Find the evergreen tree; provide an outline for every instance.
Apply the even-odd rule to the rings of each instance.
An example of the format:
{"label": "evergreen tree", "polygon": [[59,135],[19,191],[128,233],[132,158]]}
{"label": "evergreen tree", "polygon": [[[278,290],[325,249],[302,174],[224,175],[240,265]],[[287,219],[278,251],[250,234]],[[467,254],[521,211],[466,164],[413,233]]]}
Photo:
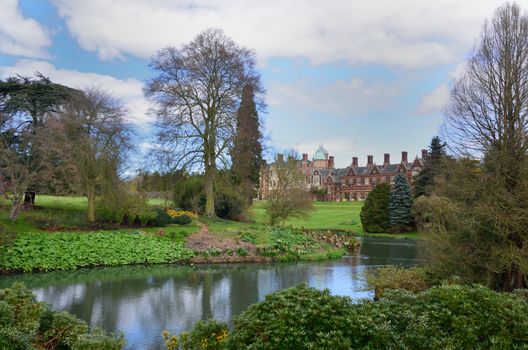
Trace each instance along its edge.
{"label": "evergreen tree", "polygon": [[262,149],[261,140],[262,136],[259,128],[260,124],[256,106],[254,100],[254,90],[252,85],[248,84],[244,88],[240,107],[237,114],[237,127],[232,152],[231,150],[232,166],[234,181],[248,205],[252,203],[257,188],[259,183],[260,170],[262,163]]}
{"label": "evergreen tree", "polygon": [[411,189],[404,175],[399,173],[395,178],[395,182],[390,195],[389,204],[389,218],[390,230],[396,232],[403,232],[412,230],[414,223],[412,212],[411,212],[413,204]]}
{"label": "evergreen tree", "polygon": [[414,182],[414,197],[416,198],[423,195],[430,195],[433,187],[435,178],[441,171],[442,161],[446,155],[445,148],[445,143],[437,136],[432,138],[428,153],[425,159],[423,169],[416,176]]}
{"label": "evergreen tree", "polygon": [[374,188],[369,194],[361,210],[360,216],[363,228],[365,232],[386,232],[389,227],[389,217],[388,208],[391,190],[389,183],[381,183],[374,187]]}

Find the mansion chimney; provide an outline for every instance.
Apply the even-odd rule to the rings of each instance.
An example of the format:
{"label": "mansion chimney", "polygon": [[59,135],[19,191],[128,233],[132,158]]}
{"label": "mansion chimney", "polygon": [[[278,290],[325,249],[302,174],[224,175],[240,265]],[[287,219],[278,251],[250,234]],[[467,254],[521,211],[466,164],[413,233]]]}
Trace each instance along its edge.
{"label": "mansion chimney", "polygon": [[330,168],[334,168],[334,156],[329,156],[328,167]]}
{"label": "mansion chimney", "polygon": [[373,163],[373,157],[372,155],[368,155],[367,158],[367,163],[368,165],[372,165]]}
{"label": "mansion chimney", "polygon": [[427,156],[427,149],[422,149],[421,151],[422,155],[422,159],[425,159]]}
{"label": "mansion chimney", "polygon": [[279,163],[284,161],[284,155],[282,154],[277,154],[277,162],[279,162]]}
{"label": "mansion chimney", "polygon": [[408,161],[408,152],[404,151],[402,151],[402,163],[407,163]]}
{"label": "mansion chimney", "polygon": [[358,157],[353,157],[352,160],[352,166],[357,167],[358,167]]}
{"label": "mansion chimney", "polygon": [[308,154],[304,153],[302,155],[302,160],[304,161],[308,161]]}
{"label": "mansion chimney", "polygon": [[390,164],[390,155],[389,153],[385,153],[384,156],[384,164]]}

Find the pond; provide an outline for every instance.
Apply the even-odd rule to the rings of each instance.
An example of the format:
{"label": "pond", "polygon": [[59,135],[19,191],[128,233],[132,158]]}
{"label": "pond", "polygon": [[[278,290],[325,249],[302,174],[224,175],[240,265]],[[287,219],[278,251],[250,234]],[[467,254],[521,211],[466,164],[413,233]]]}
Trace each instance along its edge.
{"label": "pond", "polygon": [[237,264],[181,266],[174,265],[134,266],[77,270],[35,274],[25,274],[0,278],[0,288],[8,287],[12,282],[23,282],[33,290],[39,300],[52,304],[55,308],[73,313],[93,326],[97,326],[111,332],[122,331],[127,341],[126,349],[163,349],[161,333],[165,328],[174,334],[190,329],[195,322],[201,319],[213,318],[230,322],[231,317],[241,313],[251,304],[264,299],[265,295],[281,289],[291,287],[303,282],[320,289],[328,288],[333,295],[345,295],[354,298],[372,298],[372,292],[366,290],[364,279],[366,269],[384,265],[414,266],[418,264],[416,242],[412,240],[381,238],[363,238],[361,250],[356,254],[333,261],[266,264]]}

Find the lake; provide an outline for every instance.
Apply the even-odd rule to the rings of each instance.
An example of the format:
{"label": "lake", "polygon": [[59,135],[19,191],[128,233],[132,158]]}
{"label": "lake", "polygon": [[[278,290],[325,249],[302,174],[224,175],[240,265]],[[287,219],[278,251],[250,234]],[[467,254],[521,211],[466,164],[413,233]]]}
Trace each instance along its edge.
{"label": "lake", "polygon": [[97,326],[111,332],[122,331],[127,341],[126,349],[163,349],[161,333],[165,328],[174,334],[190,329],[197,320],[211,318],[229,322],[233,316],[240,314],[251,304],[264,299],[267,294],[302,283],[321,289],[327,288],[335,295],[345,295],[356,299],[373,297],[373,292],[366,290],[364,279],[366,269],[386,265],[412,266],[419,264],[416,241],[412,240],[384,238],[362,238],[362,248],[354,255],[331,261],[265,264],[232,264],[187,266],[171,265],[137,266],[116,267],[5,276],[0,279],[0,288],[8,287],[12,282],[22,282],[32,289],[39,300],[49,303],[58,309],[67,311],[86,321],[92,326]]}

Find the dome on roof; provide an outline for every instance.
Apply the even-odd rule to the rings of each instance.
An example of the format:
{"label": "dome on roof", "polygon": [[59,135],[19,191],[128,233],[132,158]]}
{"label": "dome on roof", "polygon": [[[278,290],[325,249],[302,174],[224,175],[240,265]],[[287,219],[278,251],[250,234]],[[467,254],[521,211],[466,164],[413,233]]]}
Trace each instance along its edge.
{"label": "dome on roof", "polygon": [[325,150],[321,144],[320,146],[313,156],[313,160],[327,160],[328,158],[328,152],[326,149]]}

